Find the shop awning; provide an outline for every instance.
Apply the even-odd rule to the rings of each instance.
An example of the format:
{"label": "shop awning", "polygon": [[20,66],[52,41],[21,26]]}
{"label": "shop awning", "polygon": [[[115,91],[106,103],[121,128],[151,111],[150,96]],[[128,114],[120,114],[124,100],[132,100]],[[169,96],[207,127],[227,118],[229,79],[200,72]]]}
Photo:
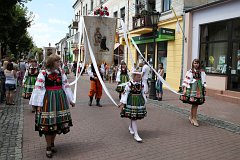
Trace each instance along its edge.
{"label": "shop awning", "polygon": [[114,50],[118,48],[120,45],[120,43],[115,43],[114,48]]}
{"label": "shop awning", "polygon": [[[156,35],[155,40],[156,42],[161,41],[165,41],[174,40],[175,38],[175,31],[174,29],[164,28],[160,28],[157,32],[157,37]],[[143,34],[142,35],[133,37],[133,39],[137,45],[138,44],[150,43],[154,42],[154,36],[152,31],[151,33]]]}

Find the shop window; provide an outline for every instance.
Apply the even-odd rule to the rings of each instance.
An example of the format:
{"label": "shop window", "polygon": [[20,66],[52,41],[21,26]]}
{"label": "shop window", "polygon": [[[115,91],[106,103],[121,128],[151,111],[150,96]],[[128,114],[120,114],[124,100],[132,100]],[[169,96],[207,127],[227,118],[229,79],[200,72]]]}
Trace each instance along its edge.
{"label": "shop window", "polygon": [[147,60],[149,63],[149,64],[153,66],[153,62],[154,50],[155,52],[154,47],[154,43],[148,43],[147,46]]}
{"label": "shop window", "polygon": [[228,32],[229,25],[229,21],[222,21],[220,22],[207,24],[201,26],[201,30],[200,31],[201,35],[200,40],[200,56],[201,68],[205,69],[206,73],[211,73],[226,74],[227,68],[227,61],[229,38],[229,30]]}
{"label": "shop window", "polygon": [[208,42],[219,41],[228,40],[228,25],[227,21],[223,21],[223,22],[214,23],[202,26],[201,29],[201,42]]}
{"label": "shop window", "polygon": [[201,53],[200,60],[201,64],[200,64],[202,68],[205,68],[205,70],[207,73],[211,73],[226,74],[227,64],[228,43],[229,42],[217,42],[219,43],[214,43],[202,44],[201,47]]}
{"label": "shop window", "polygon": [[[162,41],[164,42],[157,42],[157,66],[161,63],[163,63],[164,73],[165,73],[164,77],[166,77],[167,60],[167,41]],[[156,69],[158,69],[157,67]]]}
{"label": "shop window", "polygon": [[233,24],[232,34],[233,40],[240,40],[240,18],[239,18],[235,20],[234,20],[232,24]]}
{"label": "shop window", "polygon": [[[137,45],[141,53],[144,57],[145,58],[146,44],[139,44]],[[137,61],[135,62],[139,63],[139,62],[142,58],[136,49],[137,56],[136,55],[136,59]]]}

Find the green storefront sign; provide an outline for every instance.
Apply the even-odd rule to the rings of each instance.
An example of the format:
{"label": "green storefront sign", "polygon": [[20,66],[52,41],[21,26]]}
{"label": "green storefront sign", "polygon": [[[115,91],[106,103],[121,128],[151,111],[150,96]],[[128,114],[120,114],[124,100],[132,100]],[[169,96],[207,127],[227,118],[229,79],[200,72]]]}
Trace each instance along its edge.
{"label": "green storefront sign", "polygon": [[[175,38],[175,31],[174,29],[164,28],[160,28],[157,32],[157,34],[155,40],[157,42],[161,41],[165,41],[174,40]],[[153,32],[149,32],[151,33],[143,34],[140,36],[133,37],[133,41],[134,40],[136,44],[150,43],[154,42],[154,37]]]}

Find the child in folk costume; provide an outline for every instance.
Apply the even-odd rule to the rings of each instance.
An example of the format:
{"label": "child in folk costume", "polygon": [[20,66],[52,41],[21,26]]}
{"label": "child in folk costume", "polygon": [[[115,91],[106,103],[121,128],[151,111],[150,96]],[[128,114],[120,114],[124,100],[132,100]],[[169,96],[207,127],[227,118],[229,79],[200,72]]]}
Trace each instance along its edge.
{"label": "child in folk costume", "polygon": [[30,60],[29,63],[30,63],[29,66],[24,75],[23,82],[22,81],[23,89],[23,98],[28,99],[30,99],[32,92],[33,91],[36,80],[39,73],[39,70],[37,66],[37,61],[33,59],[34,60]]}
{"label": "child in folk costume", "polygon": [[65,62],[63,66],[63,69],[66,75],[69,74],[69,68],[67,62]]}
{"label": "child in folk costume", "polygon": [[[90,88],[89,93],[88,95],[90,99],[88,105],[91,106],[92,106],[92,103],[94,95],[95,95],[96,102],[96,106],[101,107],[103,106],[100,104],[100,100],[102,95],[102,86],[99,80],[99,78],[98,78],[95,70],[93,64],[91,64],[88,68],[88,74],[90,77]],[[100,67],[100,65],[98,68],[101,76],[103,79],[103,72],[104,72]]]}
{"label": "child in folk costume", "polygon": [[118,82],[118,87],[117,85],[116,91],[119,92],[119,99],[121,99],[121,96],[124,90],[124,87],[126,86],[122,86],[120,85],[129,81],[129,75],[126,63],[123,61],[122,60],[120,67],[120,68],[117,73],[116,82]]}
{"label": "child in folk costume", "polygon": [[52,153],[55,153],[54,144],[56,134],[61,134],[61,133],[65,134],[69,132],[72,125],[72,121],[70,112],[69,107],[69,103],[74,107],[75,105],[73,101],[73,95],[66,76],[63,70],[60,69],[60,57],[52,53],[48,58],[46,62],[46,70],[41,70],[37,78],[36,84],[31,96],[29,104],[37,107],[36,117],[35,122],[35,130],[38,131],[40,136],[44,135],[47,143],[46,155],[48,158],[52,158]]}
{"label": "child in folk costume", "polygon": [[194,59],[192,63],[192,67],[187,73],[183,82],[182,87],[183,91],[183,95],[180,96],[180,100],[184,101],[182,102],[184,103],[188,103],[192,105],[191,111],[191,115],[189,116],[189,120],[191,124],[198,127],[199,125],[197,121],[197,113],[198,105],[200,105],[204,103],[205,101],[205,93],[206,81],[205,79],[206,75],[204,71],[200,69],[199,59]]}
{"label": "child in folk costume", "polygon": [[120,107],[122,108],[120,113],[121,117],[125,117],[130,119],[131,121],[130,125],[129,126],[129,132],[134,135],[134,139],[138,142],[141,142],[142,140],[139,136],[138,134],[136,120],[138,120],[143,119],[146,115],[147,114],[146,107],[145,105],[147,100],[145,95],[144,92],[144,87],[141,80],[141,72],[132,72],[132,76],[133,80],[128,82],[127,83],[125,87],[124,93],[122,95],[119,106]]}
{"label": "child in folk costume", "polygon": [[[35,85],[35,83],[37,79],[38,73],[39,75],[39,70],[37,66],[37,61],[33,59],[33,60],[30,61],[30,65],[28,69],[26,70],[23,80],[23,98],[28,99],[30,99],[31,95]],[[35,108],[33,105],[32,107],[32,111],[34,114],[35,110]]]}

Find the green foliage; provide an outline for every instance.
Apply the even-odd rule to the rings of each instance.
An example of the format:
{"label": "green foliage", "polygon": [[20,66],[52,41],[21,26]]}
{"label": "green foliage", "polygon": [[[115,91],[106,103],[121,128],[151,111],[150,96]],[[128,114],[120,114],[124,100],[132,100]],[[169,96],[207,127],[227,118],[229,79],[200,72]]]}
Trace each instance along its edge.
{"label": "green foliage", "polygon": [[30,27],[32,20],[32,14],[29,15],[31,16],[27,16],[28,12],[26,7],[24,7],[24,3],[28,2],[30,0],[0,0],[0,37],[1,53],[6,55],[7,49],[9,49],[11,53],[16,53],[16,45],[19,45],[20,52],[22,50],[30,50],[32,46],[33,48],[33,43],[32,39],[27,33],[27,28]]}

